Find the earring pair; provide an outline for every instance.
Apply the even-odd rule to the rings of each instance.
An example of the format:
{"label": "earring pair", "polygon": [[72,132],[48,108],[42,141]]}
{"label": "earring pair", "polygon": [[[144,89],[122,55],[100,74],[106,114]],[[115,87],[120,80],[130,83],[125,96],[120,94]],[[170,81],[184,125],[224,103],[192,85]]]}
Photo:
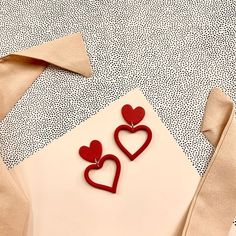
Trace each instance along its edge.
{"label": "earring pair", "polygon": [[[101,142],[97,140],[92,140],[89,147],[85,146],[80,147],[79,151],[79,155],[85,160],[89,162],[93,163],[86,168],[84,172],[84,177],[87,183],[92,186],[96,188],[111,192],[112,193],[116,193],[118,183],[120,175],[121,169],[121,164],[119,159],[115,155],[111,154],[107,154],[102,157],[102,150],[103,150]],[[131,105],[127,104],[122,107],[121,112],[122,115],[127,124],[123,124],[117,127],[114,132],[114,138],[115,142],[122,152],[132,161],[135,159],[147,148],[151,141],[152,137],[152,131],[148,126],[144,125],[138,125],[143,119],[145,115],[145,109],[139,106],[133,109]],[[102,169],[105,161],[108,160],[112,161],[116,164],[116,169],[112,185],[110,186],[98,183],[93,181],[89,175],[90,170],[95,170]],[[131,133],[135,133],[139,131],[144,131],[147,135],[145,142],[132,154],[124,145],[121,141],[119,135],[121,131],[125,131]]]}

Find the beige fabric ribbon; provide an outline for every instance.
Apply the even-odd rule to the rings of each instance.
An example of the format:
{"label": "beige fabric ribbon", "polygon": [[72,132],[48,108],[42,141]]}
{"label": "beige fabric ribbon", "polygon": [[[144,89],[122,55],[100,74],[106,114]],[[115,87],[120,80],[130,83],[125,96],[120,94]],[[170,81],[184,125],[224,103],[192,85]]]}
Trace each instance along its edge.
{"label": "beige fabric ribbon", "polygon": [[0,120],[4,118],[5,116],[24,93],[49,64],[52,64],[62,68],[82,75],[86,77],[91,77],[92,72],[89,60],[82,37],[80,33],[75,33],[38,46],[34,47],[10,54],[4,57],[0,58]]}
{"label": "beige fabric ribbon", "polygon": [[192,201],[182,236],[227,236],[230,230],[234,218],[236,214],[236,123],[234,106],[232,100],[217,88],[216,88],[211,91],[208,99],[202,124],[202,132],[215,147],[215,151],[204,176],[203,177],[200,182],[194,197]]}
{"label": "beige fabric ribbon", "polygon": [[[40,75],[49,64],[52,64],[62,68],[82,75],[86,77],[91,76],[92,72],[89,60],[82,37],[80,33],[75,33],[47,43],[18,52],[16,52],[0,58],[0,120],[4,118],[5,116],[31,85],[36,78]],[[20,236],[25,235],[24,231],[26,226],[29,212],[29,205],[30,203],[25,194],[20,186],[16,177],[10,174],[0,157],[0,236]]]}
{"label": "beige fabric ribbon", "polygon": [[[190,207],[183,231],[182,236],[227,236],[236,212],[236,122],[234,116],[234,109],[233,102],[216,87],[210,94],[208,100],[202,125],[202,132],[216,148],[213,156],[206,172],[200,182]],[[54,64],[68,70],[87,76],[91,76],[91,69],[82,38],[80,34],[74,34],[43,45],[12,54],[2,59],[2,63],[0,63],[0,118],[4,117],[15,103],[48,64]],[[0,228],[1,236],[23,236],[28,217],[30,200],[28,201],[16,178],[9,172],[0,158]]]}
{"label": "beige fabric ribbon", "polygon": [[0,159],[0,236],[21,236],[25,235],[26,230],[28,221],[29,209],[29,201],[20,186],[17,181],[9,172],[6,167],[1,158]]}

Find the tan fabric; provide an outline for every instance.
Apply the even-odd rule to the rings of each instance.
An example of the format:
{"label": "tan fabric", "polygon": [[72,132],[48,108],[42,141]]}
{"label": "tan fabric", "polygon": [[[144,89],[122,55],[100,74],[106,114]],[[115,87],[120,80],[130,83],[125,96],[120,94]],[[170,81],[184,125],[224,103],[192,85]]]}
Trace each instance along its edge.
{"label": "tan fabric", "polygon": [[5,165],[0,158],[0,236],[25,236],[26,230],[28,226],[29,202],[20,186],[7,169]]}
{"label": "tan fabric", "polygon": [[[76,33],[38,46],[8,55],[4,57],[0,58],[0,119],[3,119],[5,116],[24,93],[25,91],[42,72],[48,64],[53,64],[65,69],[75,72],[87,77],[91,76],[91,68],[82,37],[79,33]],[[27,233],[28,229],[29,207],[30,203],[21,187],[19,178],[9,172],[6,167],[1,158],[0,159],[0,236],[23,236]]]}
{"label": "tan fabric", "polygon": [[210,94],[208,100],[202,125],[202,132],[216,148],[213,156],[206,172],[204,176],[201,180],[191,205],[183,234],[183,236],[227,236],[230,230],[231,225],[236,213],[236,127],[235,112],[232,100],[217,88],[214,88]]}
{"label": "tan fabric", "polygon": [[[195,190],[199,178],[178,146],[157,117],[151,107],[137,91],[127,95],[132,105],[143,105],[153,115],[146,121],[152,125],[153,132],[160,135],[147,150],[144,158],[139,158],[134,162],[130,163],[117,148],[109,135],[122,120],[115,118],[113,114],[123,102],[124,98],[110,106],[113,110],[105,110],[46,147],[26,160],[13,170],[8,171],[0,159],[0,236],[35,236],[68,235],[68,229],[72,230],[73,235],[79,234],[92,236],[119,235],[125,235],[200,236],[235,236],[235,227],[230,228],[236,213],[236,124],[234,116],[234,108],[231,100],[217,88],[212,90],[208,100],[202,126],[202,132],[216,148],[206,173]],[[6,56],[0,60],[0,119],[4,118],[9,111],[32,83],[49,64],[53,64],[88,77],[91,73],[91,69],[82,38],[80,34],[75,34],[32,48]],[[118,203],[112,194],[93,189],[84,182],[80,175],[87,164],[77,156],[78,146],[88,143],[93,138],[101,139],[107,148],[107,153],[112,149],[123,162],[124,170],[119,184],[118,199],[122,201]],[[29,202],[24,192],[26,189],[32,205],[29,218]],[[92,222],[96,224],[96,228],[87,227],[86,222]],[[92,191],[96,191],[98,198],[92,199]],[[104,216],[108,223],[104,235]],[[155,181],[151,187],[147,184],[155,178]],[[144,186],[144,190],[140,193],[140,185]],[[118,213],[115,218],[111,216],[114,212]],[[106,123],[105,129],[99,124]],[[131,149],[135,143],[130,142]],[[107,141],[102,137],[110,137]]]}
{"label": "tan fabric", "polygon": [[[231,227],[235,212],[235,144],[235,124],[233,102],[218,89],[214,89],[209,97],[201,130],[216,147],[215,153],[204,177],[200,182],[192,202],[189,213],[188,208],[199,178],[173,139],[151,109],[147,109],[152,115],[144,121],[153,125],[153,131],[160,134],[143,156],[131,163],[116,148],[111,140],[106,138],[111,132],[111,114],[115,126],[121,123],[120,117],[117,121],[113,115],[117,108],[130,99],[130,104],[149,106],[143,99],[139,92],[135,91],[114,104],[38,152],[9,172],[1,161],[0,164],[0,213],[0,222],[1,236],[27,235],[32,236],[66,235],[70,229],[72,235],[82,234],[91,236],[108,235],[133,235],[192,236],[236,236],[235,226]],[[124,168],[119,185],[118,196],[118,201],[111,194],[92,188],[85,183],[81,175],[87,164],[84,160],[78,158],[77,150],[79,146],[89,142],[95,136],[105,144],[104,152],[107,153],[112,149],[116,155],[120,157]],[[28,209],[27,200],[20,186],[27,190],[32,206],[28,222]],[[125,207],[120,204],[120,200],[128,189],[130,202],[124,201]],[[151,189],[147,188],[151,172],[151,179],[155,179],[155,185]],[[121,217],[114,214],[114,207],[120,210]],[[107,124],[105,128],[100,126],[101,120]],[[88,222],[97,225],[93,228],[88,227]],[[144,191],[140,192],[140,185],[145,186]],[[92,192],[96,193],[96,200],[92,196]],[[133,147],[133,143],[131,138],[129,146]],[[142,171],[142,178],[140,183],[140,173]],[[113,232],[114,227],[120,230]],[[104,176],[97,176],[103,180]],[[107,172],[105,176],[110,176]],[[188,213],[187,220],[185,214]]]}
{"label": "tan fabric", "polygon": [[89,60],[82,37],[80,33],[76,33],[35,47],[11,54],[0,59],[0,119],[3,119],[5,116],[33,82],[42,72],[48,64],[53,64],[63,68],[87,77],[91,76],[92,72]]}

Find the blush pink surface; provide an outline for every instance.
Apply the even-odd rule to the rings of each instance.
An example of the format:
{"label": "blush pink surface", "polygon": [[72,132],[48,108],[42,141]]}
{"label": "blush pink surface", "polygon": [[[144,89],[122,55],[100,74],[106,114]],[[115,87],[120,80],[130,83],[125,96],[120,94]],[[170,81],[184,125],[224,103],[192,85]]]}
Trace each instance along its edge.
{"label": "blush pink surface", "polygon": [[[62,236],[66,235],[71,236],[81,235],[86,236],[102,236],[111,235],[115,236],[132,235],[141,236],[145,235],[154,236],[158,235],[167,236],[173,236],[180,235],[190,203],[195,192],[200,178],[188,159],[140,91],[133,90],[92,117],[25,160],[12,171],[19,178],[31,200],[31,212],[28,235],[33,236],[49,236],[53,235]],[[92,187],[85,182],[83,173],[88,164],[78,154],[79,147],[89,144],[95,138],[103,143],[103,154],[112,154],[118,157],[121,163],[121,172],[116,195]],[[132,163],[117,146],[113,138],[114,129],[125,121],[119,112],[123,105],[128,103],[134,107],[141,106],[145,108],[146,114],[141,123],[149,126],[153,133],[152,141],[146,149]],[[142,143],[145,138],[145,133],[132,134],[127,137],[124,133],[122,138],[128,149],[135,150],[138,144]],[[114,173],[114,166],[109,162],[105,169],[92,177],[101,182],[108,182]]]}

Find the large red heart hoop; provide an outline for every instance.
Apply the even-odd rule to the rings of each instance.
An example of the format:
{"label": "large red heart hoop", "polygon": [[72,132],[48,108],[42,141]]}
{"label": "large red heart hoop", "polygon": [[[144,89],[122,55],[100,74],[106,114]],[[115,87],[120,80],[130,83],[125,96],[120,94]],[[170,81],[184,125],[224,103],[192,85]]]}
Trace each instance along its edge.
{"label": "large red heart hoop", "polygon": [[[112,193],[116,193],[117,186],[120,174],[121,169],[121,165],[119,160],[116,156],[109,154],[104,156],[103,156],[97,164],[92,164],[90,165],[85,169],[84,176],[87,183],[96,188],[111,192]],[[89,173],[92,170],[97,170],[102,168],[105,161],[107,161],[108,160],[113,160],[116,165],[116,171],[114,177],[112,186],[109,186],[101,184],[95,182],[90,178]]]}
{"label": "large red heart hoop", "polygon": [[[120,149],[128,156],[128,158],[132,161],[142,153],[147,147],[151,141],[152,137],[152,132],[150,128],[144,125],[140,125],[135,127],[131,127],[127,125],[121,125],[117,127],[114,133],[114,137],[115,141]],[[147,133],[147,137],[144,143],[143,144],[135,153],[131,154],[125,147],[121,142],[119,138],[119,132],[122,131],[127,131],[131,133],[134,133],[141,130],[141,131],[145,131]]]}

